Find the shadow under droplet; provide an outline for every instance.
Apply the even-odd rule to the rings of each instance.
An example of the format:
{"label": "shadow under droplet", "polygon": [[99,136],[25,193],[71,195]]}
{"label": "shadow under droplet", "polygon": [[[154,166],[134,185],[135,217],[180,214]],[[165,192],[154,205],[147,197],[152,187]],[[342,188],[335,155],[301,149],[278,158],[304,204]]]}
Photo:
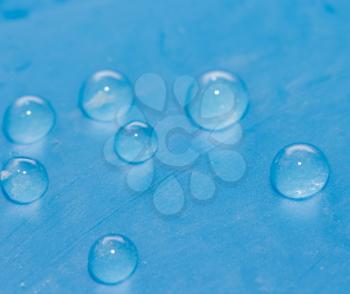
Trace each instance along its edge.
{"label": "shadow under droplet", "polygon": [[19,9],[4,10],[2,13],[3,17],[7,20],[11,21],[15,20],[22,19],[29,17],[30,13],[28,9],[27,9],[17,8]]}

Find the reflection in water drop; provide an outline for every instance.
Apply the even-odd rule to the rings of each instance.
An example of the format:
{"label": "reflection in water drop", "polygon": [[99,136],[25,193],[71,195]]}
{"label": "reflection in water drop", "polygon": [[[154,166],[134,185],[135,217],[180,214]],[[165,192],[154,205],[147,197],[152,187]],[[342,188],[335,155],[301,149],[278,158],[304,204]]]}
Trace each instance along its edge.
{"label": "reflection in water drop", "polygon": [[280,150],[273,160],[271,168],[271,182],[275,189],[284,196],[295,199],[302,199],[313,195],[323,189],[327,182],[329,175],[329,167],[326,158],[320,150],[314,146],[307,144],[292,144]]}
{"label": "reflection in water drop", "polygon": [[227,150],[213,149],[215,150],[210,151],[208,155],[209,155],[209,160],[212,168],[215,174],[224,181],[231,182],[237,181],[242,178],[246,170],[246,163],[242,155],[235,151]]}
{"label": "reflection in water drop", "polygon": [[164,215],[168,216],[177,214],[181,211],[184,206],[185,200],[184,196],[184,192],[179,182],[174,176],[171,176],[168,178],[158,186],[153,196],[153,203],[158,212]]}
{"label": "reflection in water drop", "polygon": [[131,240],[124,236],[120,235],[107,235],[96,241],[90,250],[88,264],[89,272],[96,281],[105,284],[117,284],[122,282],[132,275],[137,267],[138,259],[138,254],[137,249]]}
{"label": "reflection in water drop", "polygon": [[120,128],[115,137],[114,149],[120,158],[129,163],[141,163],[146,161],[153,157],[156,152],[158,148],[158,142],[156,133],[152,127],[148,124],[140,121],[134,121]]}
{"label": "reflection in water drop", "polygon": [[123,115],[129,110],[132,105],[134,98],[132,86],[127,78],[121,74],[116,72],[106,70],[104,71],[100,71],[96,73],[85,82],[81,94],[80,101],[81,107],[85,114],[92,119],[104,122],[113,122],[118,116]]}
{"label": "reflection in water drop", "polygon": [[28,144],[33,143],[41,139],[53,128],[55,121],[55,113],[49,102],[41,98],[33,96],[25,96],[18,99],[12,104],[8,108],[5,114],[3,124],[4,130],[8,138],[15,143],[24,144]]}
{"label": "reflection in water drop", "polygon": [[33,159],[22,157],[15,157],[8,161],[1,173],[1,179],[3,191],[9,199],[19,204],[28,204],[37,200],[44,195],[47,190],[49,182],[46,170],[41,163]]}
{"label": "reflection in water drop", "polygon": [[212,177],[199,171],[194,170],[191,175],[190,182],[190,189],[192,196],[198,200],[208,200],[212,198],[214,196],[216,187],[215,188],[215,183],[212,178]]}
{"label": "reflection in water drop", "polygon": [[188,115],[195,124],[202,128],[213,131],[220,130],[232,125],[241,119],[247,109],[248,101],[248,95],[244,84],[239,78],[229,73],[220,71],[215,71],[204,74],[199,81],[199,91],[197,95],[193,95],[193,91],[197,91],[194,86],[188,91],[186,110]]}

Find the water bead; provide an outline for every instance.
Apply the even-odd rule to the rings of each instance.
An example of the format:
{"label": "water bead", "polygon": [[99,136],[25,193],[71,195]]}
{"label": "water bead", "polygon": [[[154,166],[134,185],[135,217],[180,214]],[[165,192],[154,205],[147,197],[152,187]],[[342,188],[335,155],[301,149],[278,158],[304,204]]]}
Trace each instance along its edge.
{"label": "water bead", "polygon": [[1,173],[2,188],[7,197],[12,201],[21,204],[28,204],[37,200],[42,197],[47,190],[49,182],[48,176],[45,167],[38,161],[30,158],[22,157],[15,157],[8,161]]}
{"label": "water bead", "polygon": [[[207,73],[200,77],[199,82],[199,92],[197,86],[190,87],[190,88],[187,94],[186,108],[186,112],[192,121],[198,126],[207,130],[215,131],[224,129],[232,125],[240,120],[246,111],[248,104],[248,94],[245,85],[238,77],[223,71],[213,71]],[[195,94],[191,92],[198,92]]]}
{"label": "water bead", "polygon": [[114,144],[114,149],[117,155],[126,162],[135,164],[144,162],[152,158],[156,152],[158,148],[158,141],[156,133],[154,129],[148,124],[144,122],[138,121],[133,121],[120,128],[115,137]]}
{"label": "water bead", "polygon": [[28,144],[33,143],[43,138],[53,128],[55,121],[55,114],[53,108],[47,100],[34,96],[23,96],[10,105],[5,113],[3,125],[5,133],[10,140],[16,143],[23,144]]}
{"label": "water bead", "polygon": [[133,103],[134,97],[132,85],[126,77],[119,73],[106,70],[97,72],[86,81],[81,92],[80,102],[83,112],[89,117],[94,120],[105,122],[112,122],[118,117],[125,114],[129,110]]}
{"label": "water bead", "polygon": [[110,234],[112,235],[107,235],[97,240],[93,245],[90,250],[88,262],[88,269],[90,274],[97,282],[105,284],[117,284],[122,282],[132,275],[137,267],[138,259],[138,254],[137,249],[133,242],[125,236],[116,234]]}
{"label": "water bead", "polygon": [[271,181],[274,188],[280,193],[288,198],[299,199],[310,197],[323,189],[327,182],[329,175],[329,167],[326,159],[322,152],[317,147],[307,144],[292,144],[279,151],[272,162],[271,171]]}

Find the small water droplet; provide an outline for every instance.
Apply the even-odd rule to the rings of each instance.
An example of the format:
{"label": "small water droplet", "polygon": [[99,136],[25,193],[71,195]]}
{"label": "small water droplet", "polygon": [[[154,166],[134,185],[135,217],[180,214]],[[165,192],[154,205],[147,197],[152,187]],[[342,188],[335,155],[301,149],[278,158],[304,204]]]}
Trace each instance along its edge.
{"label": "small water droplet", "polygon": [[284,196],[295,199],[301,199],[309,197],[322,190],[326,184],[329,176],[329,167],[326,159],[322,152],[317,147],[307,144],[292,144],[279,151],[272,162],[271,171],[271,182],[275,189]]}
{"label": "small water droplet", "polygon": [[181,211],[184,206],[185,200],[184,196],[184,192],[179,182],[174,176],[170,176],[170,177],[163,181],[158,187],[153,196],[153,203],[158,212],[164,215],[168,216],[177,214]]}
{"label": "small water droplet", "polygon": [[158,148],[158,141],[156,133],[152,127],[148,124],[144,122],[138,121],[134,121],[120,128],[115,137],[114,145],[114,149],[118,156],[125,161],[129,163],[135,163],[135,164],[144,162],[152,158],[155,154]]}
{"label": "small water droplet", "polygon": [[208,175],[199,171],[194,170],[191,175],[190,182],[190,190],[193,197],[198,200],[207,200],[211,199],[214,195],[216,190],[215,183],[212,178]]}
{"label": "small water droplet", "polygon": [[104,122],[113,122],[118,116],[123,115],[129,110],[133,103],[134,99],[133,90],[131,84],[127,78],[121,74],[113,71],[106,70],[97,72],[84,83],[81,94],[80,100],[81,107],[85,114],[92,119]]}
{"label": "small water droplet", "polygon": [[88,268],[91,275],[97,282],[105,284],[117,284],[123,282],[133,274],[136,269],[138,261],[138,254],[137,249],[133,242],[123,235],[111,234],[112,235],[107,235],[97,240],[93,245],[90,250],[88,264]]}
{"label": "small water droplet", "polygon": [[214,131],[224,129],[240,120],[246,111],[248,103],[248,94],[244,83],[237,77],[227,72],[219,71],[205,73],[199,80],[199,92],[195,95],[191,92],[197,91],[196,87],[191,87],[187,95],[187,99],[186,112],[194,123],[198,126],[205,129]]}
{"label": "small water droplet", "polygon": [[28,144],[33,143],[43,138],[53,128],[55,121],[55,114],[53,109],[48,101],[35,96],[25,96],[18,99],[8,107],[4,117],[4,129],[5,133],[10,140],[16,143],[23,144]]}
{"label": "small water droplet", "polygon": [[1,179],[3,191],[10,200],[19,204],[28,204],[37,200],[43,196],[47,190],[49,182],[47,173],[45,167],[38,161],[30,158],[22,157],[15,157],[8,161],[1,173]]}

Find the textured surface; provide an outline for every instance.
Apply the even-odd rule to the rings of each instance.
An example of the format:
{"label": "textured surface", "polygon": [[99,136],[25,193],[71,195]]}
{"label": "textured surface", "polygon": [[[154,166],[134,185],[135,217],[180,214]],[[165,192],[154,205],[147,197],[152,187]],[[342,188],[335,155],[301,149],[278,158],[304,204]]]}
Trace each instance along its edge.
{"label": "textured surface", "polygon": [[[29,146],[12,145],[0,134],[0,158],[3,163],[12,155],[33,156],[44,163],[50,176],[50,189],[42,200],[30,206],[17,206],[0,196],[0,275],[1,293],[254,293],[348,293],[350,289],[350,206],[349,195],[350,171],[349,134],[350,86],[350,6],[348,0],[338,1],[258,1],[223,0],[207,1],[119,1],[107,0],[63,1],[45,0],[19,1],[1,0],[0,7],[0,111],[2,116],[9,102],[21,95],[40,95],[51,101],[57,113],[57,125],[45,141]],[[112,125],[95,123],[85,118],[77,107],[79,90],[83,81],[93,72],[104,68],[120,70],[133,81],[146,72],[159,73],[170,86],[176,77],[185,74],[195,76],[205,71],[218,68],[236,72],[245,80],[250,91],[250,107],[243,121],[244,137],[237,147],[247,162],[246,176],[234,185],[217,182],[215,198],[208,203],[200,204],[185,196],[185,208],[177,218],[162,218],[152,204],[152,189],[145,193],[130,192],[122,173],[105,161],[102,150],[105,142],[115,131]],[[320,148],[328,158],[331,168],[331,178],[324,192],[305,202],[295,202],[279,197],[271,188],[268,177],[271,160],[277,151],[286,144],[302,141],[312,143]],[[133,240],[140,254],[140,263],[134,276],[120,286],[109,287],[98,284],[91,279],[86,269],[88,251],[93,241],[107,233],[121,233]],[[176,174],[187,192],[189,168]],[[157,165],[155,184],[164,178],[162,167]]]}

